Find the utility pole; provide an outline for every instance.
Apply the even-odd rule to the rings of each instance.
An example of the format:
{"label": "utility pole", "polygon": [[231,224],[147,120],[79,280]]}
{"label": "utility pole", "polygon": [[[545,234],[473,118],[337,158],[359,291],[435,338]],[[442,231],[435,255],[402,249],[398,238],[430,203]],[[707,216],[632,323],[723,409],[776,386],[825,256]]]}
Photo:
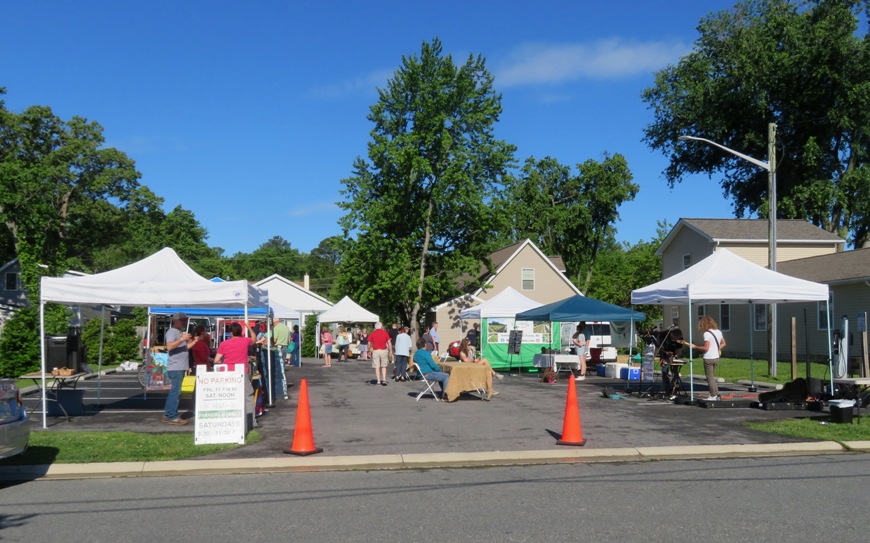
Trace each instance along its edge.
{"label": "utility pole", "polygon": [[[775,144],[777,125],[769,122],[768,128],[769,200],[768,204],[769,210],[769,270],[777,271],[777,224],[776,165],[776,151]],[[769,347],[770,359],[769,374],[773,377],[777,376],[777,304],[770,305],[770,343]]]}

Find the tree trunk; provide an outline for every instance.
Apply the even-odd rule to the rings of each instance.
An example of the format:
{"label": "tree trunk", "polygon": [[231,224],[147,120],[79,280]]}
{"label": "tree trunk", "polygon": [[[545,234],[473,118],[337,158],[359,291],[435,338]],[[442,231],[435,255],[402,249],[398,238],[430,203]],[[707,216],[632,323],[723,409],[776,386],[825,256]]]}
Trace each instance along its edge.
{"label": "tree trunk", "polygon": [[421,253],[419,279],[417,291],[417,295],[412,308],[411,315],[412,327],[418,323],[419,313],[421,309],[424,283],[426,271],[426,263],[430,238],[431,219],[434,207],[434,203],[431,195],[430,195],[427,212],[425,220],[425,231],[423,245]]}

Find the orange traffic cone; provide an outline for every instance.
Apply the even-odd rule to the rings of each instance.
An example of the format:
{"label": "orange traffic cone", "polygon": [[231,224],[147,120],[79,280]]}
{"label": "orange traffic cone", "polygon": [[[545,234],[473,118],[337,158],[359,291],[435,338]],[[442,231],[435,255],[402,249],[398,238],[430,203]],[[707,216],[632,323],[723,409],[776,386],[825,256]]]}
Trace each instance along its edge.
{"label": "orange traffic cone", "polygon": [[585,446],[586,440],[582,435],[581,423],[574,379],[568,378],[568,391],[565,414],[561,438],[556,443],[560,445],[577,446]]}
{"label": "orange traffic cone", "polygon": [[303,456],[323,452],[323,448],[316,448],[314,443],[309,405],[307,379],[301,379],[296,422],[292,445],[290,449],[283,449],[284,453]]}

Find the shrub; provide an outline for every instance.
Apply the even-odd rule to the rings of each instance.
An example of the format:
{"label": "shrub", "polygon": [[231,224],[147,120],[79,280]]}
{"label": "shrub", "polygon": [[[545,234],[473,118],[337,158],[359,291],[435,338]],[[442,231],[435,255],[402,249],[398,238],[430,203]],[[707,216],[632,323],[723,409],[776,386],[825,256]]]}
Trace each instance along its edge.
{"label": "shrub", "polygon": [[[6,324],[0,337],[0,377],[16,377],[40,369],[41,351],[39,343],[40,332],[39,313],[37,306],[19,309]],[[45,335],[67,335],[70,312],[66,307],[53,304],[45,304]]]}

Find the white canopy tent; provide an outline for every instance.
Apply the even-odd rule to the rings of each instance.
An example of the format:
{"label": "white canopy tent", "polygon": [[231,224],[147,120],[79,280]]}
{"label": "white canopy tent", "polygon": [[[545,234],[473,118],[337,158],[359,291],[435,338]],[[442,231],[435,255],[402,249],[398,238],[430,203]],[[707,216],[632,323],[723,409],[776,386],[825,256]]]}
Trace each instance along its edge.
{"label": "white canopy tent", "polygon": [[[711,255],[682,272],[658,282],[632,291],[631,298],[632,304],[677,305],[689,304],[689,315],[693,314],[691,308],[693,303],[736,304],[775,304],[780,303],[822,301],[829,303],[829,286],[808,281],[781,274],[748,261],[725,249],[719,249]],[[828,333],[830,337],[830,308],[828,307]],[[829,336],[829,366],[831,363],[831,344]],[[689,329],[689,341],[692,341],[692,325]],[[831,371],[831,390],[833,390],[833,371]]]}
{"label": "white canopy tent", "polygon": [[509,286],[501,292],[479,305],[467,308],[460,312],[460,319],[478,319],[492,317],[513,317],[518,313],[535,308],[540,307],[542,304],[523,295]]}
{"label": "white canopy tent", "polygon": [[355,302],[350,297],[345,296],[331,308],[319,314],[317,318],[319,323],[329,323],[342,322],[346,323],[359,322],[366,323],[370,322],[375,323],[380,321],[377,315],[365,309]]}
{"label": "white canopy tent", "polygon": [[243,308],[246,321],[248,307],[268,307],[268,294],[245,281],[213,282],[199,275],[180,259],[173,249],[165,248],[138,262],[110,271],[87,276],[58,278],[46,277],[41,278],[40,307],[40,320],[43,428],[47,426],[46,422],[47,400],[45,389],[46,360],[44,310],[45,303],[105,305],[150,306],[230,307]]}

